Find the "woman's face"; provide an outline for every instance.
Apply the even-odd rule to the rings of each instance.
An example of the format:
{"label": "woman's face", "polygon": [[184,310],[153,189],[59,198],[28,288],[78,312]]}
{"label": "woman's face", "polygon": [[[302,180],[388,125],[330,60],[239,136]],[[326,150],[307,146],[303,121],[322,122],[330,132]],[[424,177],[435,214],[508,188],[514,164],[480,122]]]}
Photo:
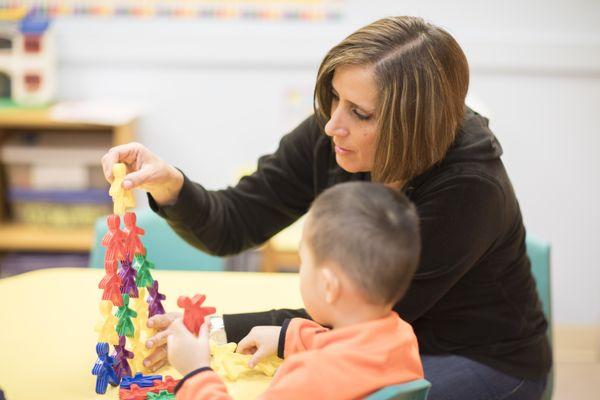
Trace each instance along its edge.
{"label": "woman's face", "polygon": [[372,68],[363,66],[347,65],[338,67],[334,72],[332,83],[333,98],[331,108],[331,117],[325,127],[326,134],[332,138],[338,165],[345,170],[352,173],[371,171],[373,166],[377,135],[377,121],[376,111],[378,95],[377,89]]}

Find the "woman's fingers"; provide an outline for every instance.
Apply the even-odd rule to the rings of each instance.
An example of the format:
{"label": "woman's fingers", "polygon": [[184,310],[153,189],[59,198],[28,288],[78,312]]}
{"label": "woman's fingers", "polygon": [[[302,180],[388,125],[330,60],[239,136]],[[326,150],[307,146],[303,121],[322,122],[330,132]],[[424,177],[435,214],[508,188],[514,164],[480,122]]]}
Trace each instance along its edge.
{"label": "woman's fingers", "polygon": [[134,142],[116,146],[110,149],[101,159],[104,174],[107,181],[112,182],[113,178],[112,173],[112,168],[114,164],[121,162],[128,164],[130,166],[134,166],[134,170],[140,167],[133,164],[137,164],[139,154],[143,147],[141,144]]}
{"label": "woman's fingers", "polygon": [[142,166],[139,170],[129,173],[125,178],[123,182],[123,189],[129,190],[139,186],[146,182],[152,174],[152,169],[146,166]]}

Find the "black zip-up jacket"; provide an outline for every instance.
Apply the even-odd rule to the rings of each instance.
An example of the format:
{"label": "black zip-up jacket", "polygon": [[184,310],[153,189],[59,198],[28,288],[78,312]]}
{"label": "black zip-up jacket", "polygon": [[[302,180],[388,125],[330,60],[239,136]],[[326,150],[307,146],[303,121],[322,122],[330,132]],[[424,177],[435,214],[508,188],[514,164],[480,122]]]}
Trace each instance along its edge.
{"label": "black zip-up jacket", "polygon": [[[518,203],[500,157],[502,153],[501,146],[489,129],[485,118],[467,109],[459,134],[443,161],[407,183],[405,193],[417,207],[421,223],[422,249],[420,265],[408,292],[393,309],[414,326],[422,354],[455,354],[468,357],[514,376],[527,379],[538,379],[547,375],[551,365],[551,352],[546,335],[547,323],[542,312],[525,247],[525,231]],[[237,186],[211,192],[186,178],[175,205],[160,208],[149,195],[150,206],[168,221],[175,231],[189,243],[206,252],[222,256],[236,253],[262,243],[307,212],[313,198],[330,186],[352,180],[371,180],[368,173],[351,174],[341,169],[336,162],[330,139],[323,133],[312,115],[283,138],[275,153],[260,158],[256,173],[241,179]],[[281,325],[286,318],[307,315],[303,310],[273,310],[266,312],[223,316],[228,341],[239,341],[255,325]]]}

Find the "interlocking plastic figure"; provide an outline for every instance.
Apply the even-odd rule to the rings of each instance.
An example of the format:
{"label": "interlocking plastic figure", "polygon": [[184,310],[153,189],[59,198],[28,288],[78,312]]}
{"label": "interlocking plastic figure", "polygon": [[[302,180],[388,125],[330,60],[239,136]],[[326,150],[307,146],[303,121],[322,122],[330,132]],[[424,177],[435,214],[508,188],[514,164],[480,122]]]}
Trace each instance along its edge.
{"label": "interlocking plastic figure", "polygon": [[134,337],[134,327],[131,318],[137,316],[136,312],[128,307],[129,303],[129,297],[127,294],[123,294],[123,306],[119,307],[116,316],[118,318],[118,322],[116,326],[116,331],[119,336],[123,336]]}
{"label": "interlocking plastic figure", "polygon": [[122,184],[126,175],[127,171],[125,164],[121,163],[117,163],[113,165],[112,173],[114,178],[109,191],[109,195],[113,198],[114,206],[113,210],[114,214],[121,215],[125,213],[126,209],[135,207],[135,201],[132,192],[123,188]]}
{"label": "interlocking plastic figure", "polygon": [[112,385],[118,385],[120,381],[113,367],[114,365],[114,358],[108,355],[109,347],[108,343],[97,343],[96,350],[98,358],[93,367],[92,372],[93,375],[97,376],[96,387],[96,393],[101,394],[105,393],[109,383]]}
{"label": "interlocking plastic figure", "polygon": [[150,269],[154,269],[154,264],[147,259],[145,255],[141,254],[135,254],[134,258],[133,267],[136,270],[137,274],[135,283],[137,287],[152,287],[154,280],[150,273]]}
{"label": "interlocking plastic figure", "polygon": [[144,230],[136,225],[136,214],[132,212],[126,212],[124,216],[124,223],[127,230],[125,241],[125,246],[127,250],[129,255],[140,254],[146,254],[146,250],[142,244],[139,236],[145,234]]}
{"label": "interlocking plastic figure", "polygon": [[104,236],[101,243],[106,248],[105,261],[116,260],[121,260],[125,259],[126,251],[124,243],[125,233],[120,228],[120,216],[112,214],[108,216],[107,221],[108,231]]}
{"label": "interlocking plastic figure", "polygon": [[119,337],[115,329],[117,324],[118,320],[112,313],[113,305],[111,301],[101,301],[99,307],[101,313],[103,317],[103,321],[97,323],[95,329],[99,334],[98,342],[106,342],[113,345],[117,345],[119,342]]}

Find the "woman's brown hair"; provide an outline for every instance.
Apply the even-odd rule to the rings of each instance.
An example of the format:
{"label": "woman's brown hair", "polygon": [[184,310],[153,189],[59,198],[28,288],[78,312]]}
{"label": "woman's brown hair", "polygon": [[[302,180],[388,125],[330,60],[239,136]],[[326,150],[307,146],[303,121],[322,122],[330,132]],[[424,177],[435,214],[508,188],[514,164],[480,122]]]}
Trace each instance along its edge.
{"label": "woman's brown hair", "polygon": [[378,136],[373,167],[371,174],[374,181],[388,183],[397,181],[403,186],[410,180],[442,160],[455,138],[464,114],[465,106],[464,102],[468,88],[469,74],[467,60],[461,48],[452,36],[444,30],[415,17],[400,16],[381,19],[370,24],[353,33],[329,51],[322,62],[318,72],[314,97],[315,113],[322,127],[330,118],[332,99],[332,80],[336,68],[343,65],[372,66],[379,91],[379,102],[376,113],[378,120]]}

